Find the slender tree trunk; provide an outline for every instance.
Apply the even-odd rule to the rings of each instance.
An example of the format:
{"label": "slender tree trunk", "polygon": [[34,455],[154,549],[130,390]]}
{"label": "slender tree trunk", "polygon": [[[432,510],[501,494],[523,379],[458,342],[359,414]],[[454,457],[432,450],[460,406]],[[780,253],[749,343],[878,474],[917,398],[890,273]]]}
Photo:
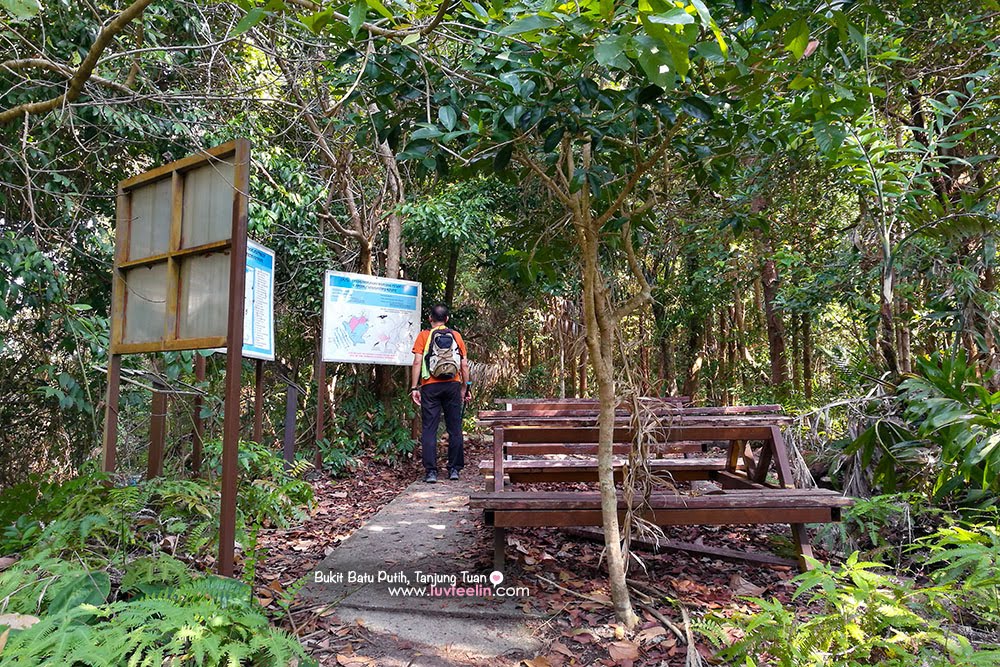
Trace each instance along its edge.
{"label": "slender tree trunk", "polygon": [[882,265],[880,291],[880,322],[878,342],[885,368],[894,376],[898,374],[899,368],[895,345],[896,338],[892,307],[894,298],[894,271],[887,261],[883,261]]}
{"label": "slender tree trunk", "polygon": [[802,374],[804,395],[807,400],[811,399],[813,395],[813,353],[811,329],[811,313],[804,313],[802,317]]}
{"label": "slender tree trunk", "polygon": [[[775,303],[779,287],[779,278],[775,262],[769,257],[764,260],[761,272],[761,282],[763,290],[764,303],[770,356],[771,376],[771,384],[780,391],[782,387],[788,380],[787,358],[784,326],[778,313]],[[765,247],[765,251],[769,256],[770,252],[769,247]]]}
{"label": "slender tree trunk", "polygon": [[730,405],[730,389],[731,383],[729,358],[730,336],[728,310],[728,305],[719,309],[719,347],[717,355],[720,370],[719,374],[721,385],[721,397],[722,405]]}
{"label": "slender tree trunk", "polygon": [[790,317],[792,327],[791,344],[792,342],[791,358],[792,362],[791,367],[791,381],[795,392],[802,392],[800,365],[801,360],[800,353],[801,348],[800,343],[800,316],[796,313],[792,313]]}
{"label": "slender tree trunk", "polygon": [[449,256],[449,260],[446,283],[445,302],[449,309],[453,306],[456,282],[458,262],[458,244],[452,246]]}
{"label": "slender tree trunk", "polygon": [[[992,375],[987,382],[988,389],[994,393],[1000,389],[1000,351],[997,344],[994,325],[989,316],[984,314],[981,319],[981,332],[984,338],[986,352],[985,371],[992,371]],[[981,287],[986,294],[993,294],[997,287],[993,266],[986,266],[981,282]]]}
{"label": "slender tree trunk", "polygon": [[558,347],[559,375],[559,399],[565,399],[567,394],[566,371],[566,347],[564,327],[564,305],[560,300],[559,304],[560,306],[556,323],[556,331]]}
{"label": "slender tree trunk", "polygon": [[764,291],[761,276],[757,275],[754,279],[753,284],[753,295],[754,305],[753,309],[754,321],[754,327],[755,331],[759,331],[764,328],[766,317],[764,301]]}
{"label": "slender tree trunk", "polygon": [[[592,368],[597,382],[600,409],[599,418],[598,472],[607,567],[613,605],[618,619],[630,630],[639,621],[632,607],[625,576],[625,563],[622,549],[618,513],[618,495],[614,480],[613,461],[613,450],[616,398],[616,388],[613,368],[614,342],[614,328],[599,272],[599,250],[597,238],[599,231],[592,228],[586,219],[580,224],[583,250],[584,318]],[[590,218],[589,207],[584,211],[585,219]]]}
{"label": "slender tree trunk", "polygon": [[588,397],[588,386],[589,350],[585,347],[580,356],[579,369],[579,380],[578,384],[579,390],[578,392],[580,397]]}
{"label": "slender tree trunk", "polygon": [[694,400],[699,388],[701,371],[704,361],[703,351],[704,345],[704,318],[694,314],[689,320],[687,345],[688,349],[688,367],[683,387],[682,394]]}

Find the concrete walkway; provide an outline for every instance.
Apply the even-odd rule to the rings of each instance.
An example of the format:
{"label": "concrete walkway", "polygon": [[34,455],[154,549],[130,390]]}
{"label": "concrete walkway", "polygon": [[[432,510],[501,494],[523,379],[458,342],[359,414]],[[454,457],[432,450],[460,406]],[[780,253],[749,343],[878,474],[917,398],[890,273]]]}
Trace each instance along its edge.
{"label": "concrete walkway", "polygon": [[[490,583],[491,571],[475,568],[475,555],[462,555],[475,545],[484,543],[468,506],[468,496],[474,485],[468,480],[453,483],[446,480],[433,484],[414,482],[337,548],[317,568],[313,578],[299,593],[303,603],[330,607],[343,622],[358,619],[370,630],[397,637],[410,655],[387,656],[380,664],[400,664],[416,666],[463,664],[454,658],[464,656],[474,661],[502,658],[513,661],[533,655],[540,646],[526,625],[526,618],[520,607],[526,592],[509,589],[529,584],[507,578],[497,586]],[[496,596],[498,586],[509,596]]]}

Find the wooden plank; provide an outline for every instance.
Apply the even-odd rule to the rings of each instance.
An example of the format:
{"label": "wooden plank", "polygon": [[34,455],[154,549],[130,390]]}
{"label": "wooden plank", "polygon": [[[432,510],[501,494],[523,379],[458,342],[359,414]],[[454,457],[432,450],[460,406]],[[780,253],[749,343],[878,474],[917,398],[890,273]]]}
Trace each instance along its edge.
{"label": "wooden plank", "polygon": [[245,274],[247,243],[247,218],[248,214],[250,143],[245,138],[234,141],[234,172],[231,231],[232,247],[230,255],[226,373],[224,396],[223,438],[221,460],[221,489],[217,569],[220,575],[230,577],[234,576],[237,498],[239,475],[238,459],[241,415],[240,414]]}
{"label": "wooden plank", "polygon": [[[651,494],[647,502],[649,506],[656,508],[694,508],[713,509],[736,508],[783,509],[791,507],[842,507],[851,505],[852,501],[834,492],[803,490],[798,494],[789,493],[784,489],[760,489],[752,493],[728,493],[697,496],[674,494]],[[501,493],[476,492],[470,495],[470,507],[497,509],[554,510],[593,509],[600,507],[600,493],[591,491],[559,492],[506,491]],[[623,508],[627,505],[623,497],[619,499],[619,506]]]}
{"label": "wooden plank", "polygon": [[504,478],[504,463],[503,459],[504,449],[504,428],[496,428],[494,431],[493,454],[494,486],[494,491],[498,492],[503,490]]}
{"label": "wooden plank", "polygon": [[751,476],[755,482],[762,483],[765,481],[772,462],[773,454],[773,443],[766,442],[761,452],[756,468]]}
{"label": "wooden plank", "polygon": [[[569,459],[565,460],[543,459],[510,460],[504,463],[504,470],[533,471],[539,471],[565,469],[597,469],[597,460],[589,460]],[[652,468],[720,470],[725,470],[726,463],[725,459],[711,458],[674,458],[670,459],[655,459],[648,462]],[[494,463],[490,461],[483,461],[478,465],[481,471],[494,471]],[[620,467],[628,463],[623,458],[613,462],[613,466]]]}
{"label": "wooden plank", "polygon": [[173,171],[185,171],[211,161],[224,159],[236,153],[238,143],[246,140],[238,139],[205,150],[201,150],[196,154],[171,162],[120,182],[119,188],[126,191],[142,185],[154,182],[171,176]]}
{"label": "wooden plank", "polygon": [[[121,344],[123,337],[124,318],[127,289],[122,273],[113,266],[112,273],[112,293],[110,325],[110,345],[112,349]],[[118,265],[126,259],[130,233],[131,209],[131,196],[119,189],[116,198],[116,231],[114,261],[113,265]]]}
{"label": "wooden plank", "polygon": [[117,451],[120,386],[121,355],[111,354],[109,361],[105,412],[104,437],[102,456],[102,471],[109,473],[114,472],[116,467]]}
{"label": "wooden plank", "polygon": [[[776,556],[772,554],[756,552],[748,552],[724,548],[703,545],[668,539],[662,539],[657,542],[642,539],[632,538],[629,543],[631,548],[657,553],[683,552],[698,557],[705,557],[728,562],[749,562],[767,566],[798,567],[797,561]],[[604,541],[603,532],[585,528],[568,528],[563,532],[600,543]]]}
{"label": "wooden plank", "polygon": [[[675,426],[704,426],[708,427],[725,426],[786,426],[792,422],[791,418],[779,415],[766,416],[756,415],[705,416],[701,415],[674,415],[658,423],[650,423],[649,427],[663,429]],[[547,416],[537,417],[529,415],[515,415],[508,418],[479,419],[478,424],[483,427],[501,426],[508,427],[522,426],[581,427],[595,427],[598,422],[598,416]],[[616,428],[630,428],[633,422],[629,416],[615,416]]]}
{"label": "wooden plank", "polygon": [[[777,427],[756,425],[692,426],[685,425],[671,428],[655,429],[656,437],[662,441],[739,440],[770,440],[773,436],[772,429],[781,431]],[[599,428],[593,427],[542,426],[513,426],[504,428],[504,440],[509,443],[523,443],[527,444],[560,442],[575,443],[597,443],[599,439]],[[631,429],[615,428],[613,435],[614,442],[632,442],[636,435]]]}
{"label": "wooden plank", "polygon": [[[595,398],[543,398],[498,398],[494,399],[494,403],[500,405],[508,405],[521,406],[545,404],[549,403],[561,405],[579,404],[587,406],[591,406],[599,403],[599,399]],[[641,397],[640,401],[651,403],[690,403],[690,396],[668,396],[666,397]]]}
{"label": "wooden plank", "polygon": [[166,298],[163,340],[176,340],[178,336],[178,314],[180,298],[180,260],[176,258],[174,254],[180,247],[183,204],[183,179],[179,173],[174,172],[172,178],[170,231],[168,245]]}
{"label": "wooden plank", "polygon": [[225,239],[204,244],[188,248],[179,248],[175,251],[173,251],[122,262],[118,265],[119,269],[126,269],[157,264],[167,261],[171,258],[181,258],[187,256],[201,254],[208,254],[216,252],[223,252],[227,250],[231,247],[232,243],[231,239]]}
{"label": "wooden plank", "polygon": [[121,343],[112,346],[111,353],[116,354],[126,354],[205,349],[211,349],[225,347],[227,339],[224,335],[199,338],[181,339],[143,343]]}
{"label": "wooden plank", "polygon": [[[596,407],[585,409],[578,406],[569,408],[557,405],[539,404],[526,409],[516,408],[509,410],[481,410],[477,415],[480,420],[513,420],[519,417],[596,417],[599,411]],[[763,415],[768,416],[783,416],[781,406],[729,406],[727,407],[707,407],[703,408],[691,407],[653,408],[648,411],[655,416],[715,416],[719,417]],[[616,416],[631,417],[631,411],[621,408],[615,410]]]}
{"label": "wooden plank", "polygon": [[791,471],[786,447],[779,428],[772,426],[771,433],[771,437],[773,453],[776,465],[779,482],[782,486],[790,488],[794,486],[794,480]]}
{"label": "wooden plank", "polygon": [[[830,523],[836,521],[831,508],[824,507],[755,508],[660,508],[640,514],[645,519],[662,526],[675,525],[728,525],[743,524],[747,525],[774,524]],[[493,509],[493,525],[499,527],[548,527],[599,526],[603,524],[601,511],[596,509],[546,510],[509,510]],[[619,520],[624,520],[625,511],[619,511]]]}
{"label": "wooden plank", "polygon": [[[594,443],[536,443],[531,444],[509,443],[505,445],[506,452],[511,455],[556,455],[560,454],[575,455],[597,455],[598,445]],[[681,442],[677,443],[659,443],[648,446],[648,451],[652,454],[701,453],[703,449],[700,443]],[[612,445],[614,454],[627,455],[634,446],[630,443],[616,443]]]}
{"label": "wooden plank", "polygon": [[[515,483],[568,482],[580,482],[597,481],[597,461],[555,461],[517,460],[504,462],[503,468],[507,481]],[[707,480],[726,463],[722,460],[700,459],[663,459],[651,461],[651,473],[659,475],[668,475],[675,481],[684,481]],[[487,475],[489,480],[493,480],[494,471],[492,461],[483,461],[479,467],[481,473]],[[613,470],[615,482],[622,482],[625,467],[619,461]],[[559,464],[570,463],[576,465],[566,465],[546,466],[547,463]],[[710,461],[706,464],[700,461]]]}
{"label": "wooden plank", "polygon": [[166,428],[167,404],[167,396],[166,387],[155,383],[151,403],[149,435],[150,433],[150,443],[147,455],[147,479],[152,479],[161,475],[163,470],[163,464]]}
{"label": "wooden plank", "polygon": [[729,492],[732,490],[751,490],[755,489],[768,488],[764,485],[749,480],[741,474],[728,471],[720,471],[713,474],[711,479],[719,484]]}

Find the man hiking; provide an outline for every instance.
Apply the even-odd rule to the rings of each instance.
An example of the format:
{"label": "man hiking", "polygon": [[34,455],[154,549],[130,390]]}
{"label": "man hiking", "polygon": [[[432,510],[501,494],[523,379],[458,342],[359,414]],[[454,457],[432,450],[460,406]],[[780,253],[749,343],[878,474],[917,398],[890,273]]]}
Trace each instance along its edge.
{"label": "man hiking", "polygon": [[411,399],[421,407],[422,429],[421,438],[422,460],[426,473],[424,481],[431,484],[437,482],[437,433],[442,412],[449,438],[448,451],[449,480],[458,480],[460,471],[464,466],[462,419],[464,401],[471,400],[470,381],[466,346],[460,334],[447,326],[450,313],[446,305],[434,305],[429,312],[430,329],[419,332],[413,348]]}

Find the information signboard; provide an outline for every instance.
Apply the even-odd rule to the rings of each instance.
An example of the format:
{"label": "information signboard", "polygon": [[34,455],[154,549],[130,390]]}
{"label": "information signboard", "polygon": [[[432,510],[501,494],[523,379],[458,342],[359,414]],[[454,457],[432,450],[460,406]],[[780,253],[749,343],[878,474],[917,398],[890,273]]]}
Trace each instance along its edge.
{"label": "information signboard", "polygon": [[324,282],[322,357],[324,361],[409,366],[412,362],[412,345],[420,329],[422,292],[420,283],[344,272],[326,271]]}
{"label": "information signboard", "polygon": [[273,251],[248,239],[245,279],[244,317],[243,338],[243,356],[249,358],[274,360],[274,285],[275,255]]}

